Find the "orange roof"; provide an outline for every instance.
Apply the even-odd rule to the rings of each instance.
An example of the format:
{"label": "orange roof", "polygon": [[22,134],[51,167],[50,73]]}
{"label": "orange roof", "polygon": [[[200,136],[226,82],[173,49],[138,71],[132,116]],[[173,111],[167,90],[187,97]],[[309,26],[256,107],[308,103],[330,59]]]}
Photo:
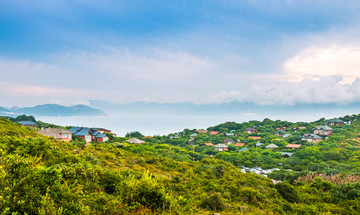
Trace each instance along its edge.
{"label": "orange roof", "polygon": [[244,146],[246,144],[244,143],[236,143],[235,146]]}
{"label": "orange roof", "polygon": [[288,148],[299,148],[303,145],[299,144],[289,144],[284,147]]}
{"label": "orange roof", "polygon": [[215,144],[211,143],[204,143],[204,145],[209,146],[213,146]]}
{"label": "orange roof", "polygon": [[250,136],[247,138],[256,140],[261,139],[261,137],[255,136]]}
{"label": "orange roof", "polygon": [[215,135],[219,133],[220,132],[215,131],[211,131],[210,134],[211,135]]}

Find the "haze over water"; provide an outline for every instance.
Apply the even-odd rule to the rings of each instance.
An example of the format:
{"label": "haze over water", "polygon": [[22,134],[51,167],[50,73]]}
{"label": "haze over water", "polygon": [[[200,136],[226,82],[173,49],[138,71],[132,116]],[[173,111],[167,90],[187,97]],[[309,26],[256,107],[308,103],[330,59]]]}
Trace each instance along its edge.
{"label": "haze over water", "polygon": [[190,129],[205,129],[209,127],[217,125],[224,122],[233,121],[241,123],[251,120],[257,120],[261,121],[266,118],[269,118],[273,120],[285,120],[293,122],[308,122],[317,120],[323,117],[328,118],[337,117],[353,113],[342,113],[343,115],[336,113],[314,113],[316,114],[292,115],[257,115],[251,114],[227,115],[210,115],[206,116],[182,115],[168,115],[164,116],[158,115],[115,115],[91,117],[37,117],[37,120],[64,126],[102,127],[112,130],[112,132],[120,136],[125,136],[126,133],[132,131],[139,131],[145,135],[165,135],[172,133],[179,132],[187,128]]}

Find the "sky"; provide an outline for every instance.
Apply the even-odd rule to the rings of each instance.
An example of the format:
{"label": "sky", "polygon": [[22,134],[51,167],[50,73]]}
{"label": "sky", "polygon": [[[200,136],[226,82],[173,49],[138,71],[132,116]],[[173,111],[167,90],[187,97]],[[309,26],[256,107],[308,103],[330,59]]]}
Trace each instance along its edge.
{"label": "sky", "polygon": [[25,1],[19,0],[2,0],[0,11],[0,106],[7,107],[55,103],[64,105],[89,104],[89,100],[109,101],[119,103],[142,101],[168,103],[180,102],[207,103],[218,103],[234,101],[255,103],[260,105],[269,104],[292,105],[308,103],[338,103],[343,104],[360,101],[360,12],[360,0],[266,0],[151,0],[54,0],[50,1],[42,0]]}

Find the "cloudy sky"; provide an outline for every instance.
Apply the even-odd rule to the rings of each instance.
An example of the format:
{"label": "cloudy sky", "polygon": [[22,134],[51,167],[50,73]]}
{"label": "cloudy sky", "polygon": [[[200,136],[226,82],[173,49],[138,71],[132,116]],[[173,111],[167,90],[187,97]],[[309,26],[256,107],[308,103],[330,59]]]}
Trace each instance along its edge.
{"label": "cloudy sky", "polygon": [[130,0],[35,0],[31,1],[13,0],[2,0],[0,11],[0,106],[30,106],[38,104],[55,103],[66,105],[75,104],[87,104],[90,99],[123,103],[137,101],[210,103],[214,102],[245,101],[260,104],[274,104],[291,105],[305,103],[346,103],[360,100],[360,1],[356,0],[226,0]]}

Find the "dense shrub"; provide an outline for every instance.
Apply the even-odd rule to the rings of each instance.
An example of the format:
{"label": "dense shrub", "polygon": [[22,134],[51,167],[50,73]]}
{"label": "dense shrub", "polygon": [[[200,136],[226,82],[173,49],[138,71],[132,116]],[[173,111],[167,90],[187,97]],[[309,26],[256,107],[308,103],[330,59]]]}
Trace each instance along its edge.
{"label": "dense shrub", "polygon": [[299,202],[299,198],[296,191],[293,186],[287,183],[281,182],[276,184],[275,187],[277,190],[281,195],[281,196],[289,202],[291,203],[295,203]]}
{"label": "dense shrub", "polygon": [[219,195],[220,194],[211,194],[211,195],[205,198],[201,201],[200,207],[206,209],[216,211],[220,211],[224,210],[225,205],[223,203]]}

